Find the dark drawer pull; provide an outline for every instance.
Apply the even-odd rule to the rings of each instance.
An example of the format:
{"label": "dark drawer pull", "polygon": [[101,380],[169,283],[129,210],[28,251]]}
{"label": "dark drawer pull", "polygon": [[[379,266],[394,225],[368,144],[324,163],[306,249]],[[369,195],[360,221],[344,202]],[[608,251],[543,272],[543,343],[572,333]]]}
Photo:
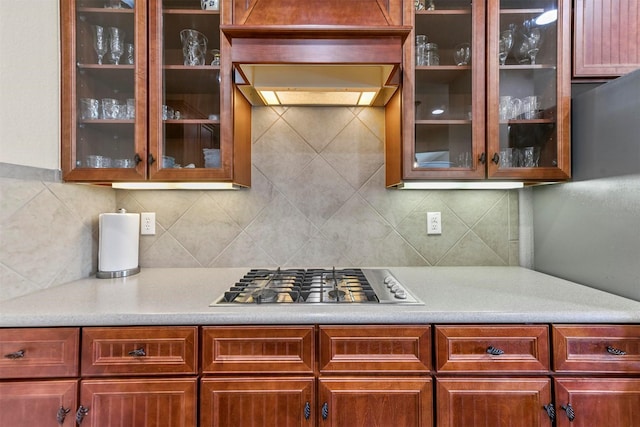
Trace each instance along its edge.
{"label": "dark drawer pull", "polygon": [[327,420],[329,413],[328,403],[326,402],[324,402],[322,406],[321,411],[322,418],[323,420]]}
{"label": "dark drawer pull", "polygon": [[608,353],[618,356],[624,355],[628,354],[625,351],[615,348],[611,346],[607,346],[606,350],[607,350]]}
{"label": "dark drawer pull", "polygon": [[310,420],[311,410],[310,402],[307,401],[305,404],[304,409],[304,416],[306,420]]}
{"label": "dark drawer pull", "polygon": [[139,348],[131,351],[127,354],[133,357],[142,357],[146,356],[146,353],[144,349],[142,348]]}
{"label": "dark drawer pull", "polygon": [[555,408],[552,402],[547,405],[542,406],[545,410],[552,423],[555,419]]}
{"label": "dark drawer pull", "polygon": [[67,415],[71,410],[70,408],[66,409],[62,406],[61,406],[57,412],[56,419],[59,425],[65,424],[64,423],[65,419]]}
{"label": "dark drawer pull", "polygon": [[5,358],[10,359],[19,359],[25,357],[25,351],[23,350],[18,350],[18,351],[4,355]]}
{"label": "dark drawer pull", "polygon": [[76,422],[79,426],[80,425],[85,417],[89,412],[89,408],[87,408],[81,405],[78,409],[76,413]]}
{"label": "dark drawer pull", "polygon": [[570,403],[567,403],[567,405],[562,405],[561,408],[565,411],[569,421],[573,421],[575,418],[575,413]]}
{"label": "dark drawer pull", "polygon": [[489,346],[486,351],[488,353],[492,355],[500,355],[504,354],[504,350],[498,348],[492,347],[494,346]]}

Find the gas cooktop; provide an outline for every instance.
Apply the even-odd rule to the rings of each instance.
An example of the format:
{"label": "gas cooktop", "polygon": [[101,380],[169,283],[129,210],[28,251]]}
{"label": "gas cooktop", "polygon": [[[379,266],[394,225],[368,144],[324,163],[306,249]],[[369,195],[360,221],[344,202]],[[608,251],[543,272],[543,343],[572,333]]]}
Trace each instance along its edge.
{"label": "gas cooktop", "polygon": [[361,269],[357,268],[335,269],[279,269],[252,269],[241,279],[210,304],[210,306],[254,304],[320,304],[325,303],[338,304],[353,303],[424,304],[416,298],[386,269]]}

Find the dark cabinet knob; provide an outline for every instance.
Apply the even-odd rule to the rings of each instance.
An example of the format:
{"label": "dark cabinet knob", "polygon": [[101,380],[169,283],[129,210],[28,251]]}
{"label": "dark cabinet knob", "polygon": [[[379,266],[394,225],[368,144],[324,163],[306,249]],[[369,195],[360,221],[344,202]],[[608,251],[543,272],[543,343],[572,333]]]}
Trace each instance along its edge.
{"label": "dark cabinet knob", "polygon": [[492,355],[500,355],[504,354],[504,350],[498,348],[492,347],[494,346],[489,346],[486,351],[488,353]]}
{"label": "dark cabinet knob", "polygon": [[58,409],[56,416],[57,423],[61,425],[64,424],[65,419],[67,415],[71,410],[70,408],[66,409],[62,406]]}
{"label": "dark cabinet knob", "polygon": [[82,422],[85,416],[88,414],[89,410],[89,409],[81,405],[78,409],[76,413],[76,421],[79,426]]}
{"label": "dark cabinet knob", "polygon": [[324,402],[322,406],[321,411],[322,418],[323,420],[327,420],[329,413],[328,403],[326,402]]}
{"label": "dark cabinet knob", "polygon": [[566,415],[569,420],[569,421],[573,421],[575,418],[575,412],[570,403],[567,403],[567,405],[562,405],[561,408],[565,411]]}
{"label": "dark cabinet knob", "polygon": [[144,349],[142,348],[137,349],[133,350],[127,353],[133,357],[142,357],[146,356],[146,353]]}
{"label": "dark cabinet knob", "polygon": [[607,352],[613,355],[620,356],[628,354],[625,351],[615,348],[611,346],[607,346],[606,348]]}
{"label": "dark cabinet knob", "polygon": [[21,349],[15,352],[7,354],[4,355],[5,358],[10,359],[19,359],[25,357],[25,351]]}

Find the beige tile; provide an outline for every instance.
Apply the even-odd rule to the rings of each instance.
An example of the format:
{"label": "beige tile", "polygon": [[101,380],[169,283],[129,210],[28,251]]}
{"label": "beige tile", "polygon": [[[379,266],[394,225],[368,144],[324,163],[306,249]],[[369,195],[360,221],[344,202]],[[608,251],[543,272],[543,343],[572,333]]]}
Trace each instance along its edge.
{"label": "beige tile", "polygon": [[307,165],[304,169],[295,179],[284,184],[281,188],[282,194],[312,222],[317,226],[324,224],[351,196],[355,191],[351,185],[332,168],[322,157],[318,156]]}
{"label": "beige tile", "polygon": [[519,240],[519,195],[518,190],[512,190],[508,192],[509,214],[509,233],[508,237],[510,241],[514,241]]}
{"label": "beige tile", "polygon": [[386,237],[393,229],[364,199],[356,194],[337,211],[335,215],[328,220],[320,230],[329,240],[334,242],[337,251],[345,253],[354,262],[358,262],[354,257],[355,254],[361,253],[362,247],[371,243],[371,241],[378,241]]}
{"label": "beige tile", "polygon": [[285,185],[289,181],[295,178],[309,163],[317,155],[313,148],[309,145],[287,124],[283,120],[279,120],[253,145],[252,156],[253,164],[272,182],[277,186]]}
{"label": "beige tile", "polygon": [[233,220],[209,197],[203,194],[167,231],[203,266],[209,265],[212,260],[216,257],[240,234],[241,230]]}
{"label": "beige tile", "polygon": [[443,191],[439,192],[439,196],[450,209],[455,212],[458,217],[469,226],[473,226],[493,205],[505,195],[506,191],[502,190],[459,190],[457,191]]}
{"label": "beige tile", "polygon": [[509,248],[510,248],[509,257],[509,266],[520,266],[519,246],[519,241],[510,241]]}
{"label": "beige tile", "polygon": [[356,266],[382,267],[383,266],[425,266],[430,264],[425,259],[397,233],[395,231],[382,238],[367,240],[361,247],[352,247],[348,254]]}
{"label": "beige tile", "polygon": [[276,121],[280,119],[280,114],[272,108],[268,107],[252,107],[251,130],[252,141],[255,141],[261,137]]}
{"label": "beige tile", "polygon": [[331,165],[337,171],[355,188],[358,189],[367,182],[378,169],[384,164],[383,147],[383,142],[379,139],[359,120],[354,120],[320,153]]}
{"label": "beige tile", "polygon": [[235,191],[213,191],[207,193],[242,229],[249,225],[255,218],[270,202],[277,194],[272,183],[256,168],[252,166],[252,185],[250,189],[242,189]]}
{"label": "beige tile", "polygon": [[156,212],[156,221],[166,229],[169,229],[174,223],[180,217],[202,196],[202,192],[190,190],[158,191],[137,190],[135,191],[130,191],[130,195],[140,206],[142,210],[140,212]]}
{"label": "beige tile", "polygon": [[291,107],[282,117],[302,138],[314,148],[316,152],[321,152],[355,117],[352,111],[345,107]]}
{"label": "beige tile", "polygon": [[171,268],[175,268],[204,267],[172,236],[168,233],[164,233],[153,245],[140,255],[140,263],[142,267]]}
{"label": "beige tile", "polygon": [[384,107],[368,107],[357,111],[357,116],[378,139],[384,141],[385,137],[385,111]]}
{"label": "beige tile", "polygon": [[34,292],[43,288],[43,286],[35,282],[29,280],[0,263],[0,282],[3,286],[0,286],[0,301],[4,301],[9,299],[14,298]]}
{"label": "beige tile", "polygon": [[509,199],[507,193],[475,224],[472,228],[476,235],[499,256],[508,264],[509,260],[509,235],[504,231],[509,229]]}
{"label": "beige tile", "polygon": [[[458,218],[456,214],[444,203],[440,197],[442,192],[433,192],[424,198],[424,199],[417,208],[407,215],[397,228],[398,232],[432,265],[436,265],[439,261],[469,230],[468,226]],[[427,235],[426,226],[427,212],[441,212],[442,228],[442,235]]]}
{"label": "beige tile", "polygon": [[369,181],[368,180],[358,193],[381,215],[395,228],[412,210],[414,210],[430,192],[419,190],[403,191],[395,189],[389,189],[385,188],[385,171],[384,166],[377,171]]}
{"label": "beige tile", "polygon": [[86,226],[95,231],[98,231],[98,218],[101,213],[111,213],[116,212],[116,197],[115,190],[107,187],[93,187],[85,185],[54,183],[50,183],[47,188],[65,205],[68,210]]}
{"label": "beige tile", "polygon": [[236,267],[259,268],[271,268],[279,266],[248,234],[243,232],[230,244],[225,248],[219,256],[214,259],[210,266],[219,268],[223,267],[230,268]]}
{"label": "beige tile", "polygon": [[327,238],[321,233],[315,233],[317,234],[310,238],[300,250],[291,258],[286,262],[285,266],[289,268],[326,268],[336,266],[351,266],[355,264],[344,254],[339,251],[333,240]]}
{"label": "beige tile", "polygon": [[464,265],[471,266],[504,266],[508,264],[490,248],[473,232],[469,231],[438,263],[439,266],[460,266]]}
{"label": "beige tile", "polygon": [[284,196],[278,195],[271,202],[245,230],[263,250],[280,265],[285,263],[288,259],[294,255],[317,230],[313,223],[306,219],[304,215],[286,200]]}
{"label": "beige tile", "polygon": [[45,185],[40,181],[27,181],[4,178],[0,178],[0,221],[5,221],[38,194],[46,189]]}

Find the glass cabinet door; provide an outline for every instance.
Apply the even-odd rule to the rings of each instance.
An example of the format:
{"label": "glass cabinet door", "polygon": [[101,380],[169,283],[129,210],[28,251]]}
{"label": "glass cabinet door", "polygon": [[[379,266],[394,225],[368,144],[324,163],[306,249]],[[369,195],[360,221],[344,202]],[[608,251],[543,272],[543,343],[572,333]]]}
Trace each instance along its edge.
{"label": "glass cabinet door", "polygon": [[217,180],[231,177],[229,150],[222,140],[221,127],[222,95],[221,91],[223,50],[220,34],[221,12],[221,1],[209,0],[204,7],[199,0],[158,0],[150,3],[150,116],[149,177],[153,180]]}
{"label": "glass cabinet door", "polygon": [[570,23],[569,18],[570,6],[566,0],[495,0],[490,6],[488,34],[488,82],[488,177],[541,180],[550,179],[567,179],[570,175],[569,136],[569,125],[570,81],[568,76],[570,52],[569,39]]}
{"label": "glass cabinet door", "polygon": [[478,160],[484,149],[484,114],[485,62],[484,58],[485,8],[484,2],[471,2],[467,0],[417,0],[415,4],[414,19],[414,37],[409,58],[410,63],[405,63],[405,69],[414,71],[413,110],[415,128],[411,154],[405,151],[404,178],[484,178],[484,165]]}
{"label": "glass cabinet door", "polygon": [[64,178],[68,180],[99,181],[136,180],[144,179],[146,172],[145,163],[141,161],[146,147],[146,40],[146,6],[143,2],[100,0],[66,0],[62,8],[63,28],[62,77],[63,115],[63,143],[62,158]]}

